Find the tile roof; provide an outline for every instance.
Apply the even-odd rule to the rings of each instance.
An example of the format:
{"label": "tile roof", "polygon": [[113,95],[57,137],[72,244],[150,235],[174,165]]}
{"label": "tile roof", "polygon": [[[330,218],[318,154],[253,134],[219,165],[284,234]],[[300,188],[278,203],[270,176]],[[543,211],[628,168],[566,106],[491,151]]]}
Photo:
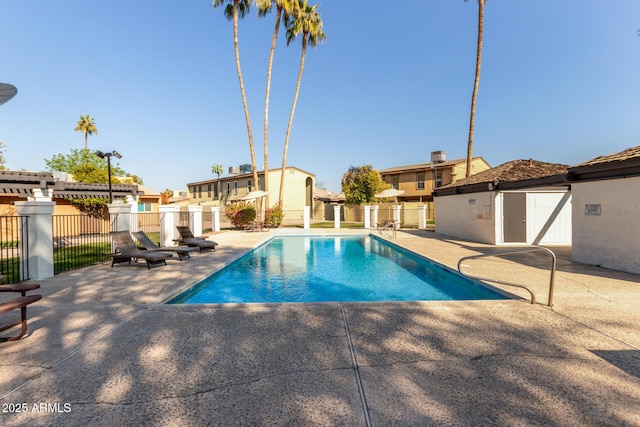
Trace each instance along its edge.
{"label": "tile roof", "polygon": [[565,174],[569,166],[562,164],[547,163],[531,159],[527,160],[522,159],[518,159],[478,173],[467,178],[462,179],[441,187],[437,190],[476,184],[486,183],[513,182],[538,179],[552,176]]}
{"label": "tile roof", "polygon": [[[56,180],[52,172],[4,171],[0,171],[0,194],[13,195],[17,195],[21,197],[27,197],[31,195],[33,189],[44,189],[46,188],[53,189],[53,198],[109,198],[108,184],[94,184],[78,182],[69,182]],[[112,193],[114,197],[122,197],[131,194],[141,194],[137,185],[121,184],[112,184]]]}
{"label": "tile roof", "polygon": [[466,159],[461,158],[461,159],[448,160],[443,162],[432,162],[400,166],[390,167],[392,168],[379,169],[380,174],[386,174],[405,171],[430,169],[435,166],[442,167],[447,167],[456,165],[460,163],[466,163]]}
{"label": "tile roof", "polygon": [[599,156],[595,158],[585,162],[571,166],[571,168],[576,168],[588,166],[599,165],[606,163],[626,161],[632,159],[640,159],[640,146],[635,146],[614,154],[608,155]]}

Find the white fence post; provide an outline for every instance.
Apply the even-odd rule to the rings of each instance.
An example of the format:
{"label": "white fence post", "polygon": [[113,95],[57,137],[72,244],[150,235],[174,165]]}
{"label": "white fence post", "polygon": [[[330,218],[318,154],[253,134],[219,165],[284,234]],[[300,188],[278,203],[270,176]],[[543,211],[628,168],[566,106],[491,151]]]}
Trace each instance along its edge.
{"label": "white fence post", "polygon": [[190,221],[190,227],[192,232],[194,236],[202,236],[202,213],[203,207],[198,205],[189,205],[188,209]]}
{"label": "white fence post", "polygon": [[212,219],[212,229],[215,233],[216,232],[220,231],[220,207],[218,206],[213,206],[211,207]]}
{"label": "white fence post", "polygon": [[402,206],[400,205],[394,205],[393,208],[393,219],[396,225],[395,224],[396,229],[400,229],[401,210]]}
{"label": "white fence post", "polygon": [[[28,233],[26,233],[27,243],[29,250],[29,255],[27,260],[29,272],[29,279],[34,280],[43,280],[54,276],[53,247],[52,241],[53,231],[53,224],[52,220],[53,210],[56,203],[49,200],[50,201],[18,201],[14,202],[18,215],[23,216],[28,216]],[[23,220],[20,225],[23,226]]]}
{"label": "white fence post", "polygon": [[364,228],[366,229],[370,229],[371,227],[371,216],[370,218],[371,210],[371,206],[369,205],[365,205],[364,208]]}
{"label": "white fence post", "polygon": [[421,229],[426,229],[426,210],[427,206],[425,205],[419,205],[418,208],[418,228]]}
{"label": "white fence post", "polygon": [[[119,198],[111,204],[107,205],[110,216],[111,227],[111,231],[131,231],[131,205],[123,203]],[[111,244],[112,252],[115,252],[117,248],[112,240]]]}
{"label": "white fence post", "polygon": [[180,212],[180,206],[170,205],[159,205],[159,211],[161,215],[160,234],[160,246],[174,246],[176,242],[172,241],[177,238],[177,218]]}
{"label": "white fence post", "polygon": [[304,229],[310,229],[310,206],[305,206],[303,207],[303,211],[304,221],[303,219],[304,225]]}
{"label": "white fence post", "polygon": [[138,218],[138,196],[126,195],[126,202],[130,207],[130,231],[133,232],[139,231]]}
{"label": "white fence post", "polygon": [[341,206],[339,205],[334,205],[334,228],[339,229],[340,227],[341,210]]}
{"label": "white fence post", "polygon": [[379,204],[378,206],[377,204],[373,206],[373,213],[372,218],[373,228],[377,228],[378,226],[378,220]]}

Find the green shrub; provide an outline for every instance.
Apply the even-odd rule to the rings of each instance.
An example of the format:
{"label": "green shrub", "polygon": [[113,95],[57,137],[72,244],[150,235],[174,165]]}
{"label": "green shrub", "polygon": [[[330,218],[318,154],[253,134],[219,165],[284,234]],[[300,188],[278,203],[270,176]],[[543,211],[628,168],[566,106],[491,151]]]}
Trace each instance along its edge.
{"label": "green shrub", "polygon": [[236,229],[241,229],[248,225],[256,219],[256,210],[254,206],[250,204],[243,202],[237,202],[225,207],[225,214],[232,224]]}
{"label": "green shrub", "polygon": [[272,228],[276,228],[279,227],[283,220],[284,216],[282,205],[282,202],[278,202],[271,208],[265,209],[265,224]]}

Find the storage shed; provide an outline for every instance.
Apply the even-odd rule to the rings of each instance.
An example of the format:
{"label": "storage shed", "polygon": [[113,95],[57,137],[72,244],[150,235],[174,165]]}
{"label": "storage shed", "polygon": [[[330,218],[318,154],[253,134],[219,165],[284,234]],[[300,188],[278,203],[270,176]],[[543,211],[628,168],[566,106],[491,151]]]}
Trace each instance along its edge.
{"label": "storage shed", "polygon": [[519,244],[570,244],[572,239],[571,214],[571,191],[566,179],[567,165],[520,159],[509,162],[434,190],[436,229],[438,233],[469,240],[498,245]]}
{"label": "storage shed", "polygon": [[569,168],[567,177],[571,185],[573,197],[573,233],[572,258],[575,261],[633,273],[640,274],[640,228],[637,223],[640,216],[640,145],[612,155],[601,156]]}

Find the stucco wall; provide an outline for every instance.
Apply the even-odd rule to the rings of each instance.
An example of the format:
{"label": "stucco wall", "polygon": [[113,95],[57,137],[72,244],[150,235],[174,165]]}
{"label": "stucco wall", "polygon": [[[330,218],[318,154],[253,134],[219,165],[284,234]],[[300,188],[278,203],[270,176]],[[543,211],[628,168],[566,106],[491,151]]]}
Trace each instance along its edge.
{"label": "stucco wall", "polygon": [[482,193],[475,193],[435,197],[436,232],[458,238],[492,244],[496,244],[495,207],[495,192],[484,192]]}
{"label": "stucco wall", "polygon": [[640,216],[640,177],[577,183],[572,184],[573,203],[572,226],[573,241],[572,256],[574,261],[640,274],[640,228],[637,223]]}

